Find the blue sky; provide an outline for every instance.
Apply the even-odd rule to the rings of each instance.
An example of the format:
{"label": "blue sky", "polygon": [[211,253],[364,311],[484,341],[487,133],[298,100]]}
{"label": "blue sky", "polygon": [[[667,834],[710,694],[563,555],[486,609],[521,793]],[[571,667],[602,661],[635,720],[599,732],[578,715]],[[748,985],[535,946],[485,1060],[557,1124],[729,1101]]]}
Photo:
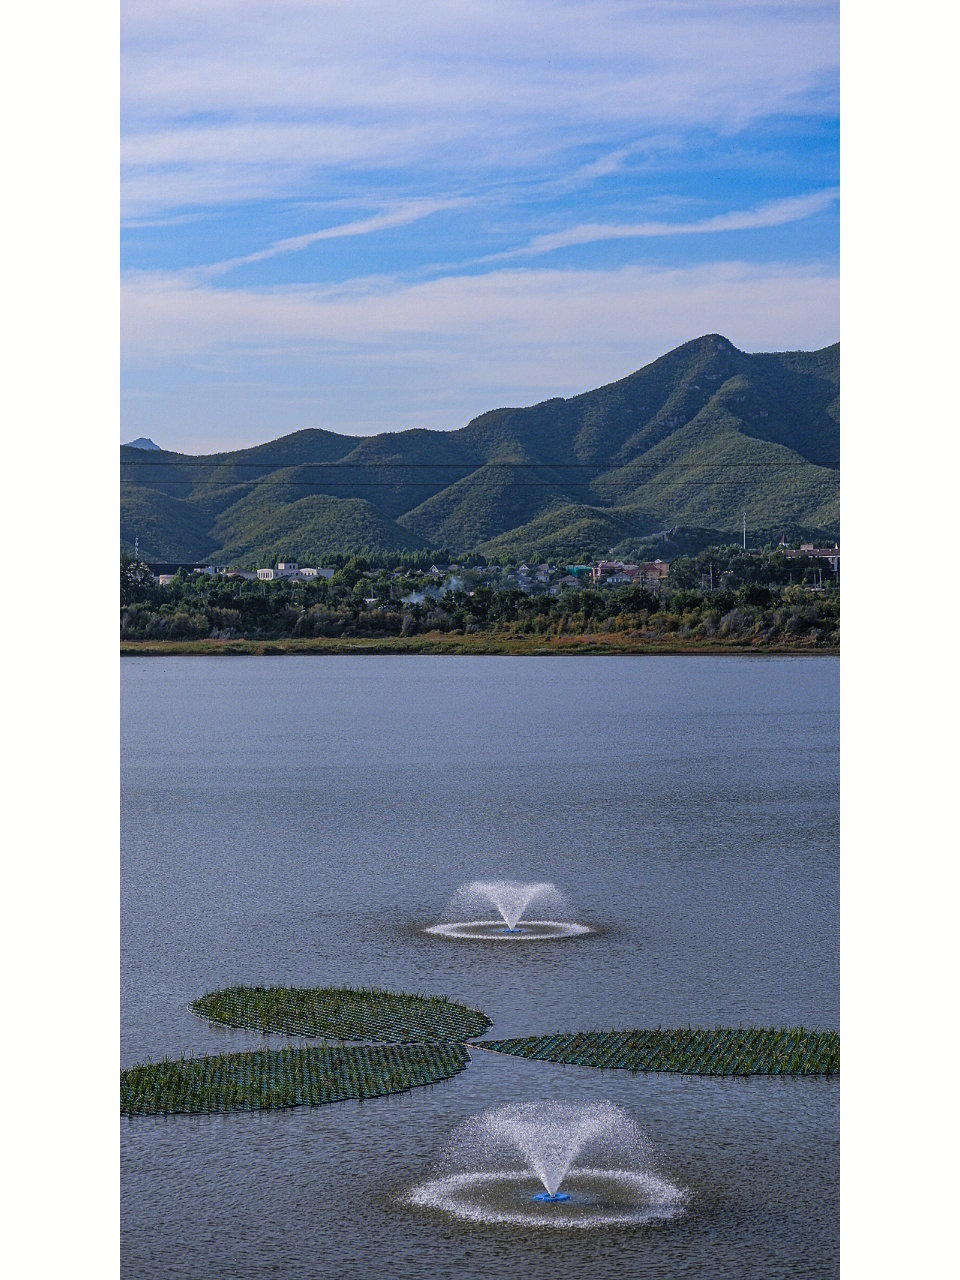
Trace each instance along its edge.
{"label": "blue sky", "polygon": [[349,0],[123,0],[123,439],[148,434],[165,447],[195,452],[255,443],[306,426],[360,434],[410,427],[455,428],[486,409],[575,393],[622,376],[691,336],[718,331],[746,350],[819,347],[838,337],[838,15],[831,3],[565,0]]}

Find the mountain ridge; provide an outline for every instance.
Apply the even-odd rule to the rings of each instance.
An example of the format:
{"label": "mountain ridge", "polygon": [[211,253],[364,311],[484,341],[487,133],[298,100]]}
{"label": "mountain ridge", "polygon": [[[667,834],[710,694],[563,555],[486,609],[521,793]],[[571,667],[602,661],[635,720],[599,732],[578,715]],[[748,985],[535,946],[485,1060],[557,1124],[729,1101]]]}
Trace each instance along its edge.
{"label": "mountain ridge", "polygon": [[605,552],[614,532],[629,543],[666,527],[695,526],[733,534],[745,515],[750,528],[814,529],[831,535],[839,529],[839,343],[813,352],[744,353],[719,334],[709,334],[683,344],[613,383],[566,398],[554,397],[529,406],[490,409],[456,430],[414,428],[359,438],[311,427],[244,449],[200,456],[121,446],[121,540],[156,558],[262,563],[284,555],[312,561],[326,554],[445,547],[460,554],[472,550],[544,554],[583,543],[582,554]]}

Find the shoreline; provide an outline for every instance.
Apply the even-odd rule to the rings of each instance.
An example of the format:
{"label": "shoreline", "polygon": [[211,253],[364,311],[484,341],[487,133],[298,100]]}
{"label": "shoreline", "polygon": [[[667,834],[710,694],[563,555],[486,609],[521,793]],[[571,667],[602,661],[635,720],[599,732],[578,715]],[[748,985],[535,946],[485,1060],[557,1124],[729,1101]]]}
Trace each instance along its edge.
{"label": "shoreline", "polygon": [[216,640],[212,639],[121,641],[120,656],[239,656],[338,655],[543,656],[832,656],[839,656],[839,646],[735,643],[709,640],[649,640],[623,635],[589,635],[553,637],[477,635],[465,637],[434,633],[412,637],[286,638],[258,640],[244,639]]}

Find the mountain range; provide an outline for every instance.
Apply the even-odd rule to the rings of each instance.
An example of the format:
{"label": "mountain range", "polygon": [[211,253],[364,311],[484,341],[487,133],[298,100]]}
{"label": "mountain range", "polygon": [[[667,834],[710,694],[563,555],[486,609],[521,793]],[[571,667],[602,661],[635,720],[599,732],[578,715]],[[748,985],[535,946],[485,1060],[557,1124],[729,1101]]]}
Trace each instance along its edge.
{"label": "mountain range", "polygon": [[314,563],[326,553],[436,548],[542,558],[582,557],[629,549],[661,530],[694,527],[730,541],[746,520],[748,530],[833,537],[839,532],[839,344],[815,351],[745,354],[720,335],[707,335],[684,344],[617,382],[566,399],[554,398],[529,407],[492,409],[456,431],[414,429],[356,438],[319,429],[304,429],[251,448],[197,456],[165,451],[143,440],[121,447],[121,542],[127,548],[138,536],[141,554],[150,559],[266,564],[280,557]]}

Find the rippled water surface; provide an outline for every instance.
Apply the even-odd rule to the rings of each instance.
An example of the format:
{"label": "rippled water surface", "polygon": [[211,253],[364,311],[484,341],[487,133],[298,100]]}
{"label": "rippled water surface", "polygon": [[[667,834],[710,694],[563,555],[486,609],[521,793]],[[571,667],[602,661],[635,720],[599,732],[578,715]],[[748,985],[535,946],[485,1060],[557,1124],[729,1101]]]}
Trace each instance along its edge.
{"label": "rippled water surface", "polygon": [[[372,983],[453,996],[486,1011],[497,1035],[625,1026],[779,1024],[837,1027],[837,661],[832,658],[471,658],[355,657],[123,659],[122,1062],[263,1044],[254,1034],[210,1027],[188,1011],[193,996],[225,983]],[[122,1123],[124,1280],[159,1277],[532,1277],[827,1277],[837,1273],[837,1082],[818,1080],[722,1080],[590,1071],[480,1053],[454,1080],[387,1099],[259,1115],[141,1118]],[[666,1172],[691,1192],[681,1218],[640,1229],[554,1232],[467,1224],[404,1205],[410,1187],[433,1171],[447,1133],[472,1112],[503,1102],[539,1097],[613,1100],[647,1129]],[[455,941],[423,934],[462,882],[499,877],[557,882],[595,932],[581,938],[517,947]]]}

